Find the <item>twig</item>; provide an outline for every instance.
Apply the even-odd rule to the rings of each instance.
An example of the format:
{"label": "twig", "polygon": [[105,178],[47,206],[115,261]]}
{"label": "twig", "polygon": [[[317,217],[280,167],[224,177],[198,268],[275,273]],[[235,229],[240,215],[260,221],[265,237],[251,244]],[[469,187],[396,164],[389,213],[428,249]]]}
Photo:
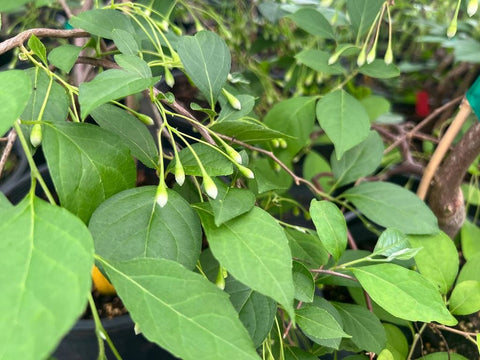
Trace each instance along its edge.
{"label": "twig", "polygon": [[39,28],[35,28],[24,31],[15,36],[0,43],[0,55],[16,47],[20,46],[33,35],[40,37],[67,38],[89,37],[91,35],[89,33],[80,29],[66,30],[59,29]]}
{"label": "twig", "polygon": [[9,133],[7,137],[7,143],[0,159],[0,177],[1,177],[9,155],[10,155],[14,143],[16,139],[17,135],[16,131],[13,128]]}
{"label": "twig", "polygon": [[91,65],[97,67],[101,67],[109,69],[122,69],[119,65],[112,61],[106,59],[102,59],[94,58],[86,56],[79,56],[76,61],[76,63],[82,64],[86,64]]}
{"label": "twig", "polygon": [[424,200],[432,179],[437,169],[444,157],[454,139],[467,119],[471,112],[471,106],[465,98],[460,105],[460,109],[452,123],[446,132],[438,145],[427,166],[418,188],[417,193],[420,199]]}
{"label": "twig", "polygon": [[344,278],[355,281],[359,281],[357,279],[349,275],[345,274],[330,270],[320,269],[313,269],[309,271],[311,271],[315,273],[319,273],[324,274],[331,275]]}
{"label": "twig", "polygon": [[432,327],[457,334],[462,336],[466,338],[468,340],[472,342],[476,345],[476,341],[473,338],[477,336],[479,334],[472,332],[468,332],[449,327],[439,324],[431,324]]}

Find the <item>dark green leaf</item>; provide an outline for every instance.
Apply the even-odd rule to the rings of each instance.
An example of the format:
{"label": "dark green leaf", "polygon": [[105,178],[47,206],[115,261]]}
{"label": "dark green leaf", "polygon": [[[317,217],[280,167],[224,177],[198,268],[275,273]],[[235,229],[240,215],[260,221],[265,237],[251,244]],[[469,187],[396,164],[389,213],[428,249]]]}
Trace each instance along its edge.
{"label": "dark green leaf", "polygon": [[347,228],[345,218],[336,205],[328,201],[322,201],[312,200],[310,207],[310,214],[317,230],[317,234],[325,247],[335,260],[338,260],[345,250],[347,243]]}
{"label": "dark green leaf", "polygon": [[333,303],[342,318],[344,331],[351,335],[351,341],[360,349],[376,353],[378,354],[385,347],[386,341],[386,335],[383,327],[379,319],[367,309],[359,305],[339,303]]}
{"label": "dark green leaf", "polygon": [[388,323],[384,323],[383,326],[385,330],[387,340],[385,349],[388,349],[393,356],[393,360],[397,360],[406,359],[408,355],[409,349],[407,340],[403,332],[396,326]]}
{"label": "dark green leaf", "polygon": [[152,72],[150,68],[146,62],[138,56],[132,55],[121,54],[117,54],[114,58],[118,65],[128,72],[137,74],[139,77],[147,79],[152,77]]}
{"label": "dark green leaf", "polygon": [[202,239],[202,233],[200,224],[197,214],[184,199],[173,190],[168,190],[168,203],[162,208],[155,203],[156,186],[146,186],[127,190],[117,194],[111,197],[101,204],[93,214],[89,224],[89,228],[94,238],[96,253],[106,259],[113,261],[130,260],[136,258],[163,258],[176,261],[189,269],[193,269],[200,255]]}
{"label": "dark green leaf", "polygon": [[248,95],[242,95],[242,94],[235,97],[240,101],[241,105],[241,110],[233,109],[223,97],[220,98],[221,107],[221,111],[219,115],[217,120],[218,122],[225,121],[234,121],[242,118],[246,116],[251,113],[255,104],[255,97]]}
{"label": "dark green leaf", "polygon": [[364,98],[360,100],[360,101],[365,108],[369,116],[370,121],[373,122],[378,119],[382,115],[384,115],[390,112],[391,108],[391,104],[388,100],[381,96],[375,95],[371,95]]}
{"label": "dark green leaf", "polygon": [[62,70],[66,73],[69,73],[76,61],[79,55],[83,48],[72,45],[67,44],[56,47],[50,51],[48,55],[48,59],[52,65]]}
{"label": "dark green leaf", "polygon": [[387,64],[381,59],[375,59],[371,64],[366,64],[359,68],[359,72],[370,77],[383,79],[396,77],[400,75],[400,70],[396,65],[392,64]]}
{"label": "dark green leaf", "polygon": [[277,305],[275,301],[251,289],[247,286],[238,281],[229,275],[226,280],[225,290],[230,296],[230,300],[238,314],[240,319],[250,335],[256,348],[260,346],[272,328],[277,309]]}
{"label": "dark green leaf", "polygon": [[318,72],[327,74],[336,75],[343,74],[344,70],[342,66],[338,63],[331,65],[327,64],[331,54],[320,50],[314,49],[306,49],[295,55],[295,58],[301,63],[313,69]]}
{"label": "dark green leaf", "polygon": [[138,119],[121,108],[109,104],[105,104],[92,111],[92,116],[97,123],[102,127],[117,135],[122,139],[124,144],[129,148],[133,156],[140,160],[143,164],[151,168],[157,168],[158,164],[158,150],[154,141],[152,135],[145,125]]}
{"label": "dark green leaf", "polygon": [[95,9],[83,12],[76,16],[72,17],[69,21],[70,24],[76,28],[80,28],[92,34],[108,39],[113,39],[115,29],[120,29],[134,34],[134,29],[128,17],[124,14],[122,12],[111,9]]}
{"label": "dark green leaf", "polygon": [[212,109],[227,79],[231,65],[231,58],[229,50],[224,41],[215,33],[207,31],[200,31],[194,36],[182,36],[177,50],[186,72],[200,91],[207,99]]}
{"label": "dark green leaf", "polygon": [[224,223],[251,210],[255,204],[255,196],[251,191],[244,189],[230,188],[229,186],[223,194],[219,194],[215,200],[211,200],[210,202],[214,215],[216,225],[219,226]]}
{"label": "dark green leaf", "polygon": [[459,315],[467,315],[472,314],[480,310],[480,282],[473,280],[469,280],[458,283],[453,290],[449,299],[449,308],[452,314]]}
{"label": "dark green leaf", "polygon": [[3,335],[0,340],[0,359],[43,359],[54,350],[60,340],[74,324],[85,308],[88,294],[91,288],[91,279],[90,274],[93,264],[93,242],[90,234],[84,224],[65,209],[51,205],[29,194],[18,206],[3,211],[0,220],[0,279],[2,294],[0,301],[2,308],[9,311],[0,311],[0,331]]}
{"label": "dark green leaf", "polygon": [[87,222],[96,207],[106,199],[118,192],[134,186],[136,179],[136,173],[135,164],[127,148],[120,144],[117,136],[97,126],[85,123],[59,123],[50,124],[44,128],[44,136],[43,149],[53,181],[62,206]]}
{"label": "dark green leaf", "polygon": [[328,260],[328,253],[318,237],[312,233],[306,233],[290,228],[285,228],[285,232],[287,236],[293,257],[306,265],[310,268],[318,268],[322,265],[326,264]]}
{"label": "dark green leaf", "polygon": [[256,143],[269,141],[275,139],[286,137],[286,135],[279,131],[271,129],[264,125],[264,124],[245,119],[239,119],[231,121],[227,120],[215,123],[210,129],[214,131],[248,143]]}
{"label": "dark green leaf", "polygon": [[0,102],[2,105],[0,108],[0,136],[3,136],[19,117],[22,113],[27,105],[32,91],[32,85],[30,80],[26,73],[20,70],[8,70],[0,73]]}
{"label": "dark green leaf", "polygon": [[253,181],[257,186],[257,192],[261,194],[262,193],[273,190],[280,190],[287,189],[291,186],[293,181],[290,175],[289,175],[283,170],[278,170],[273,169],[269,161],[266,158],[256,159],[252,169],[254,171],[255,177]]}
{"label": "dark green leaf", "polygon": [[440,294],[434,285],[428,280],[418,273],[394,264],[379,264],[359,267],[350,269],[363,287],[374,301],[391,314],[400,318],[412,321],[430,322],[435,321],[447,325],[454,325],[458,322],[448,311]]}
{"label": "dark green leaf", "polygon": [[338,160],[335,151],[331,158],[331,164],[333,173],[336,180],[336,186],[342,186],[348,184],[373,173],[381,163],[383,155],[384,148],[382,139],[376,131],[370,131],[370,132],[367,138],[359,144],[344,153],[340,160]]}
{"label": "dark green leaf", "polygon": [[361,103],[343,90],[337,90],[326,95],[317,103],[316,110],[316,116],[321,126],[334,145],[337,159],[341,158],[345,152],[366,139],[369,135],[370,123],[367,112]]}
{"label": "dark green leaf", "polygon": [[0,12],[7,12],[21,8],[23,4],[25,4],[32,0],[2,0],[2,2],[0,4]]}
{"label": "dark green leaf", "polygon": [[407,234],[432,234],[438,232],[438,228],[437,219],[428,207],[415,194],[400,186],[391,183],[383,182],[364,182],[342,193],[346,199],[352,202],[363,214],[376,223],[384,227],[389,227],[396,228]]}
{"label": "dark green leaf", "polygon": [[350,336],[342,330],[340,325],[330,313],[323,309],[315,306],[307,304],[296,311],[296,318],[298,324],[302,330],[312,341],[316,341],[316,339],[332,339],[344,337],[350,338]]}
{"label": "dark green leaf", "polygon": [[420,273],[438,287],[439,291],[443,294],[446,294],[452,286],[456,278],[459,265],[459,259],[457,250],[455,245],[448,235],[443,232],[437,234],[428,236],[409,236],[408,239],[412,247],[422,248],[415,257],[416,264]]}
{"label": "dark green leaf", "polygon": [[303,7],[298,10],[293,14],[287,17],[292,19],[297,25],[297,26],[311,34],[317,36],[324,38],[330,39],[334,39],[334,34],[333,29],[329,22],[323,15],[323,14],[310,7]]}
{"label": "dark green leaf", "polygon": [[274,299],[282,305],[293,318],[293,308],[294,288],[292,276],[292,263],[290,250],[288,246],[288,241],[283,231],[274,218],[258,207],[254,207],[249,213],[240,216],[218,227],[214,223],[213,217],[202,209],[198,211],[212,252],[216,259],[237,279],[251,288]]}
{"label": "dark green leaf", "polygon": [[284,349],[285,353],[285,360],[318,360],[318,356],[316,356],[301,349],[300,348],[288,346]]}
{"label": "dark green leaf", "polygon": [[239,320],[237,313],[231,304],[227,294],[201,276],[186,269],[178,263],[164,259],[137,259],[125,262],[113,262],[101,261],[103,266],[134,321],[138,324],[143,334],[148,339],[155,342],[176,356],[186,360],[205,359],[219,359],[223,358],[253,360],[259,359],[249,335]]}
{"label": "dark green leaf", "polygon": [[123,29],[115,28],[111,34],[114,42],[120,52],[126,55],[137,55],[140,50],[139,45],[133,34]]}
{"label": "dark green leaf", "polygon": [[356,33],[358,38],[366,32],[370,27],[375,19],[376,16],[384,2],[381,0],[347,0],[347,12],[350,18],[354,32]]}
{"label": "dark green leaf", "polygon": [[311,272],[301,263],[293,260],[293,278],[295,290],[295,298],[300,301],[309,303],[313,301],[315,289],[315,284],[313,276]]}

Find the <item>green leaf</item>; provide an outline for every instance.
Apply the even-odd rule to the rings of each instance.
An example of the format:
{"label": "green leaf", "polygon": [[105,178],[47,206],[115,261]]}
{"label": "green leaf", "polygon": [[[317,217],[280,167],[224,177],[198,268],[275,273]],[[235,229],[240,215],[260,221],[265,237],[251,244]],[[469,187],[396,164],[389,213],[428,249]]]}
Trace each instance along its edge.
{"label": "green leaf", "polygon": [[372,174],[382,162],[384,147],[383,142],[380,136],[377,132],[372,130],[366,139],[359,144],[344,153],[344,154],[338,161],[335,151],[331,158],[331,164],[334,177],[336,180],[336,186],[342,186],[354,182],[360,178]]}
{"label": "green leaf", "polygon": [[285,354],[285,360],[318,360],[318,356],[316,356],[311,353],[309,353],[297,347],[288,346],[284,348]]}
{"label": "green leaf", "polygon": [[254,194],[250,191],[245,189],[230,188],[229,186],[223,194],[219,194],[215,200],[211,200],[210,202],[214,215],[215,221],[215,225],[219,226],[228,221],[234,218],[250,211],[254,207],[256,198]]}
{"label": "green leaf", "polygon": [[467,261],[475,255],[480,254],[480,228],[474,224],[467,220],[466,220],[462,226],[460,235],[461,239],[461,246],[463,255]]}
{"label": "green leaf", "polygon": [[154,169],[158,167],[158,149],[148,128],[138,119],[124,110],[116,106],[109,104],[105,104],[92,111],[91,115],[98,124],[103,128],[117,135],[122,139],[122,143],[129,148],[133,156],[140,160],[145,165]]}
{"label": "green leaf", "polygon": [[326,264],[328,260],[328,254],[320,239],[314,233],[306,233],[290,228],[285,228],[284,230],[288,239],[293,258],[300,260],[311,269],[318,268],[322,265]]}
{"label": "green leaf", "polygon": [[383,3],[383,0],[347,0],[347,12],[349,16],[354,32],[357,34],[357,38],[366,33],[372,24]]}
{"label": "green leaf", "polygon": [[318,201],[314,199],[310,205],[310,214],[317,230],[317,234],[325,247],[335,260],[338,260],[345,250],[347,243],[347,228],[345,218],[336,205],[328,201]]}
{"label": "green leaf", "polygon": [[463,356],[452,352],[438,352],[426,355],[425,355],[420,358],[416,359],[419,360],[470,360]]}
{"label": "green leaf", "polygon": [[467,184],[462,184],[461,187],[462,192],[466,203],[472,205],[476,205],[476,206],[480,205],[480,189],[477,187],[473,185]]}
{"label": "green leaf", "polygon": [[238,110],[231,107],[226,100],[222,96],[220,99],[221,106],[221,110],[217,120],[217,122],[230,121],[235,121],[244,117],[251,113],[255,104],[255,99],[253,96],[240,94],[235,97],[240,101],[241,105],[241,110]]}
{"label": "green leaf", "polygon": [[386,64],[383,59],[375,59],[372,63],[368,64],[364,64],[363,66],[359,68],[359,72],[365,75],[370,77],[384,79],[396,77],[400,76],[400,69],[396,65],[392,64]]}
{"label": "green leaf", "polygon": [[315,288],[315,284],[313,276],[306,266],[301,263],[293,260],[293,278],[295,290],[295,298],[300,301],[309,303],[313,301],[314,297]]}
{"label": "green leaf", "polygon": [[470,258],[462,267],[459,274],[457,281],[457,284],[464,281],[473,280],[480,281],[480,254],[476,254]]}
{"label": "green leaf", "polygon": [[274,299],[284,307],[293,319],[294,317],[293,307],[294,289],[292,274],[292,263],[290,250],[288,246],[288,241],[282,229],[273,217],[258,207],[254,207],[250,212],[234,219],[218,227],[214,223],[213,216],[202,210],[198,211],[212,252],[216,259],[237,279],[251,288]]}
{"label": "green leaf", "polygon": [[327,175],[332,172],[332,170],[328,161],[321,155],[313,150],[311,150],[306,156],[303,163],[303,177],[310,181],[317,175],[321,173],[325,175],[321,177],[317,180],[322,187],[323,191],[328,192],[331,188],[333,183],[331,175]]}
{"label": "green leaf", "polygon": [[369,116],[370,121],[373,122],[379,118],[382,115],[389,113],[391,109],[391,105],[389,101],[381,96],[375,95],[371,95],[359,100],[365,108]]}
{"label": "green leaf", "polygon": [[432,234],[438,232],[438,228],[437,219],[428,207],[413,193],[401,186],[385,182],[364,182],[343,193],[343,196],[350,201],[368,218],[378,224],[384,227],[391,227],[396,228],[407,234]]}
{"label": "green leaf", "polygon": [[393,315],[405,320],[414,321],[430,322],[435,321],[447,325],[454,325],[458,322],[448,311],[439,292],[433,284],[418,273],[394,264],[376,264],[354,268],[350,268],[364,289],[377,304]]}
{"label": "green leaf", "polygon": [[231,58],[229,50],[223,39],[222,39],[215,33],[208,31],[200,31],[194,36],[183,36],[180,40],[177,51],[187,74],[200,91],[206,98],[212,108],[216,102],[225,83],[231,67]]}
{"label": "green leaf", "polygon": [[2,2],[0,4],[0,12],[7,12],[21,8],[22,5],[32,0],[2,0]]}
{"label": "green leaf", "polygon": [[111,69],[103,72],[95,77],[92,81],[82,83],[79,88],[79,101],[81,108],[83,120],[93,110],[99,106],[110,101],[122,98],[142,91],[149,87],[154,85],[159,79],[158,77],[154,78],[144,78],[137,73],[116,69]]}
{"label": "green leaf", "polygon": [[158,344],[176,356],[186,360],[231,358],[232,359],[259,359],[249,335],[238,318],[238,314],[230,303],[228,295],[200,275],[192,272],[175,262],[164,259],[137,259],[124,262],[109,262],[101,260],[103,266],[134,321],[138,324],[146,338]]}
{"label": "green leaf", "polygon": [[66,73],[69,73],[76,61],[83,48],[77,46],[66,44],[56,47],[50,51],[48,55],[48,59],[52,65],[62,70]]}
{"label": "green leaf", "polygon": [[189,269],[193,269],[200,255],[202,240],[202,233],[200,224],[197,214],[183,198],[173,190],[167,190],[168,196],[168,203],[162,208],[155,203],[156,186],[144,186],[123,191],[111,197],[101,204],[93,214],[89,224],[89,228],[94,238],[96,253],[110,261],[117,261],[130,260],[136,258],[163,258],[176,261]]}
{"label": "green leaf", "polygon": [[327,64],[331,55],[331,54],[320,50],[314,49],[306,49],[295,55],[297,61],[318,72],[328,74],[335,75],[339,75],[344,73],[344,68],[338,63],[331,65]]}
{"label": "green leaf", "polygon": [[123,29],[115,28],[111,34],[114,42],[120,52],[126,55],[137,55],[140,50],[139,45],[137,41],[132,33]]}
{"label": "green leaf", "polygon": [[379,319],[367,309],[359,305],[339,303],[333,303],[342,318],[344,331],[351,335],[351,341],[360,349],[376,353],[378,354],[385,347],[386,341],[386,335],[383,327]]}
{"label": "green leaf", "polygon": [[132,73],[136,73],[139,77],[147,79],[152,77],[152,72],[146,61],[135,55],[118,54],[114,56],[114,58],[118,65],[126,71]]}
{"label": "green leaf", "polygon": [[38,38],[38,37],[33,34],[29,38],[28,42],[28,46],[32,51],[35,55],[37,55],[42,62],[46,65],[48,65],[45,46]]}
{"label": "green leaf", "polygon": [[386,336],[386,349],[388,349],[392,355],[394,360],[403,360],[407,358],[409,349],[407,340],[403,332],[396,326],[388,323],[384,323],[383,326],[385,330]]}
{"label": "green leaf", "polygon": [[[338,324],[343,330],[343,321],[337,309],[333,306],[331,302],[322,297],[315,296],[314,301],[312,305],[328,312]],[[336,349],[336,350],[340,349],[342,341],[346,341],[341,337],[329,339],[321,339],[315,338],[315,342],[320,345],[327,348],[332,349]]]}
{"label": "green leaf", "polygon": [[245,119],[231,120],[233,121],[228,120],[216,122],[210,129],[218,133],[223,134],[247,143],[256,143],[269,141],[275,139],[287,137],[286,135],[279,131],[271,129],[264,125],[264,124]]}
{"label": "green leaf", "polygon": [[455,286],[450,296],[449,301],[449,308],[452,314],[459,315],[468,315],[476,312],[480,310],[480,282],[473,280],[470,280],[461,282]]}
{"label": "green leaf", "polygon": [[334,34],[333,29],[329,22],[323,15],[323,14],[313,8],[305,7],[301,8],[294,13],[288,17],[294,21],[296,25],[310,34],[324,38],[330,39],[334,39]]}
{"label": "green leaf", "polygon": [[326,95],[317,103],[316,110],[316,115],[320,125],[334,144],[337,158],[339,160],[345,152],[366,139],[369,135],[370,123],[367,112],[361,103],[343,90],[337,90]]}
{"label": "green leaf", "polygon": [[18,70],[9,70],[0,73],[0,102],[2,105],[0,108],[0,136],[3,136],[14,123],[22,113],[27,105],[32,91],[32,85],[30,79],[24,71]]}
{"label": "green leaf", "polygon": [[118,192],[135,186],[136,174],[135,164],[127,148],[119,143],[117,136],[97,126],[85,123],[59,123],[57,124],[50,124],[44,128],[43,150],[47,161],[50,173],[62,206],[83,220],[87,222],[93,212],[104,200]]}
{"label": "green leaf", "polygon": [[240,319],[252,338],[255,348],[258,348],[269,334],[272,328],[277,308],[276,302],[269,298],[251,289],[247,286],[238,281],[229,275],[226,280],[225,290],[230,296],[230,300],[238,314]]}
{"label": "green leaf", "polygon": [[409,243],[406,235],[402,232],[396,229],[389,228],[382,232],[373,251],[374,255],[381,255],[387,257],[399,252],[408,248],[410,244]]}
{"label": "green leaf", "polygon": [[415,257],[415,259],[419,272],[436,286],[442,294],[446,294],[452,286],[456,278],[459,266],[459,259],[457,250],[455,245],[448,235],[443,232],[437,234],[428,236],[409,236],[408,239],[412,247],[422,248]]}
{"label": "green leaf", "polygon": [[273,190],[282,190],[290,188],[293,182],[291,176],[287,174],[284,170],[277,170],[273,169],[268,159],[262,158],[255,160],[252,170],[254,170],[255,178],[252,182],[256,185],[258,194]]}
{"label": "green leaf", "polygon": [[13,206],[3,193],[4,192],[0,192],[0,211],[5,210],[11,209]]}
{"label": "green leaf", "polygon": [[30,99],[21,116],[21,119],[27,121],[34,121],[38,120],[45,98],[48,96],[47,102],[43,112],[42,120],[54,122],[65,122],[66,118],[68,114],[69,106],[68,98],[64,88],[54,81],[48,94],[48,90],[50,81],[50,77],[43,71],[38,71],[34,68],[25,71],[30,76],[33,89]]}
{"label": "green leaf", "polygon": [[268,112],[264,119],[264,123],[270,128],[282,132],[294,138],[292,139],[286,139],[288,145],[286,149],[291,156],[296,155],[300,149],[307,145],[310,139],[310,133],[312,132],[315,120],[315,107],[316,97],[294,97],[278,103]]}
{"label": "green leaf", "polygon": [[43,359],[54,350],[60,340],[74,324],[85,309],[88,294],[91,288],[90,272],[93,265],[93,241],[85,225],[77,218],[64,209],[47,203],[29,194],[18,206],[3,211],[0,220],[0,232],[2,240],[0,244],[0,280],[2,291],[0,303],[3,309],[9,310],[0,312],[0,331],[3,335],[0,340],[0,359]]}
{"label": "green leaf", "polygon": [[349,338],[350,336],[342,330],[342,328],[332,315],[324,309],[308,304],[295,311],[298,325],[302,330],[312,341],[316,341],[316,339],[332,339],[345,337]]}
{"label": "green leaf", "polygon": [[[233,173],[233,166],[231,161],[226,157],[216,150],[207,145],[199,143],[196,143],[190,146],[200,159],[207,174],[211,176],[216,176],[229,175]],[[180,161],[184,169],[186,175],[202,176],[203,174],[197,161],[190,148],[186,147],[179,152]],[[173,171],[176,163],[176,158],[168,166],[168,171]]]}
{"label": "green leaf", "polygon": [[82,29],[92,34],[108,39],[114,39],[114,29],[120,29],[126,31],[132,34],[136,32],[135,31],[130,21],[129,17],[122,13],[122,12],[111,9],[95,9],[83,12],[71,18],[69,22],[73,27]]}

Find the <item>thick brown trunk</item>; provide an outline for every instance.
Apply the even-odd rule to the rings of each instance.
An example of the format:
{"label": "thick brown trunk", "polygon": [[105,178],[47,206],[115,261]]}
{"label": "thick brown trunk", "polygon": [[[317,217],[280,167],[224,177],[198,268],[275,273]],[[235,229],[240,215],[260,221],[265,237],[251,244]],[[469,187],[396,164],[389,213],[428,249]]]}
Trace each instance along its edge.
{"label": "thick brown trunk", "polygon": [[435,174],[428,197],[428,204],[439,220],[439,226],[444,231],[452,238],[458,233],[465,219],[465,210],[464,201],[460,186],[470,165],[480,153],[480,123],[478,122],[472,126],[453,149]]}

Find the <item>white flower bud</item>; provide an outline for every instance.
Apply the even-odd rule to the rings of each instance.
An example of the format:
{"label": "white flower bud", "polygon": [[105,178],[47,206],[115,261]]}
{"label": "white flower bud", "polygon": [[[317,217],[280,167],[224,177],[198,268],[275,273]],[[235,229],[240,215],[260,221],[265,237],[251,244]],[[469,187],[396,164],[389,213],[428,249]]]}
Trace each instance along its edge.
{"label": "white flower bud", "polygon": [[218,194],[218,190],[215,184],[211,178],[211,177],[206,174],[203,174],[203,185],[205,190],[207,194],[210,198],[214,199],[216,198]]}
{"label": "white flower bud", "polygon": [[168,200],[168,194],[165,183],[161,182],[163,183],[160,183],[157,189],[155,200],[158,205],[162,208],[167,204]]}

